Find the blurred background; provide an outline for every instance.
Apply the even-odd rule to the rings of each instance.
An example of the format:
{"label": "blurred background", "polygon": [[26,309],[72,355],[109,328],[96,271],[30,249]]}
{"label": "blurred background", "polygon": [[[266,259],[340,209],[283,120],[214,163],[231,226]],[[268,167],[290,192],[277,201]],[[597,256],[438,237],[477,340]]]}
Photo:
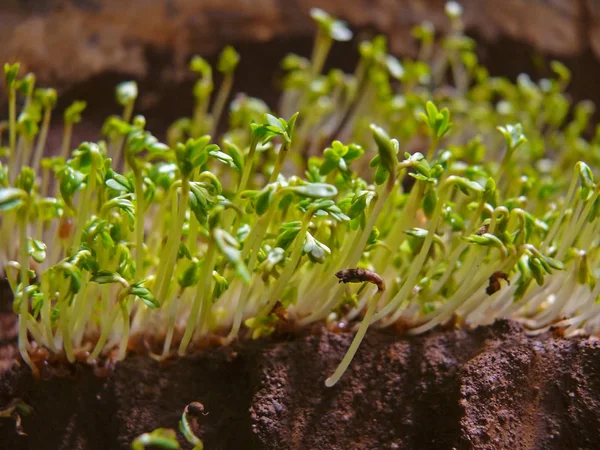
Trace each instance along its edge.
{"label": "blurred background", "polygon": [[[30,71],[36,74],[39,86],[52,86],[59,90],[59,111],[77,98],[89,101],[84,122],[77,131],[81,139],[95,139],[105,116],[119,110],[114,100],[114,86],[119,80],[134,79],[141,85],[136,111],[146,116],[149,127],[159,135],[166,126],[193,107],[192,87],[194,76],[187,71],[187,63],[192,54],[199,54],[214,62],[219,51],[227,44],[233,44],[241,55],[234,90],[265,99],[272,106],[276,103],[279,62],[289,52],[309,56],[316,27],[308,14],[311,8],[317,6],[348,22],[355,33],[354,39],[347,43],[335,43],[327,63],[351,72],[356,64],[358,42],[379,33],[387,34],[392,52],[397,56],[415,56],[416,42],[411,35],[411,29],[426,19],[432,22],[438,33],[447,30],[449,24],[444,12],[444,0],[117,0],[1,0],[0,5],[0,61],[20,61],[22,66],[21,73]],[[461,0],[467,34],[477,41],[479,58],[493,75],[504,75],[513,78],[525,71],[535,77],[549,75],[548,60],[558,59],[566,63],[573,73],[570,92],[575,100],[589,98],[600,105],[600,90],[596,89],[600,73],[600,0]]]}

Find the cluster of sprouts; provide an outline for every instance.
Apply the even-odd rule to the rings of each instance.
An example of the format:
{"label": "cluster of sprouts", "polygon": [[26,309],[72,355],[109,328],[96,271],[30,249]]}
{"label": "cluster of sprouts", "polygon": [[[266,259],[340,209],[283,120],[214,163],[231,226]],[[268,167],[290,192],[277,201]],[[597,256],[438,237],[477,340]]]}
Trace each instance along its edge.
{"label": "cluster of sprouts", "polygon": [[[215,93],[211,65],[197,56],[189,64],[198,77],[193,93],[197,104],[190,116],[179,119],[166,131],[163,143],[146,129],[144,116],[135,115],[136,83],[120,83],[115,93],[123,113],[105,119],[100,142],[71,143],[72,131],[84,114],[85,102],[76,102],[64,112],[64,138],[60,148],[47,148],[47,137],[56,100],[55,90],[36,88],[33,74],[19,78],[19,64],[4,65],[9,117],[0,126],[0,265],[14,293],[14,309],[19,315],[19,349],[24,361],[36,370],[30,354],[40,348],[74,361],[82,355],[91,363],[108,355],[123,360],[135,336],[161,343],[157,358],[188,352],[190,344],[212,335],[227,343],[244,335],[256,338],[274,333],[282,321],[300,327],[320,322],[334,330],[363,322],[349,355],[350,360],[368,326],[385,327],[397,324],[417,335],[452,320],[465,326],[487,324],[502,316],[519,320],[535,334],[559,326],[568,334],[600,332],[600,254],[600,185],[595,180],[600,159],[600,133],[590,130],[591,103],[572,104],[565,92],[571,75],[561,63],[551,63],[552,77],[534,81],[523,73],[515,82],[491,76],[477,61],[473,41],[464,35],[460,7],[451,1],[447,8],[451,31],[439,36],[429,22],[414,29],[420,50],[418,59],[401,61],[388,53],[385,37],[359,43],[360,58],[354,73],[323,69],[332,43],[353,37],[344,23],[314,9],[317,33],[311,59],[292,54],[283,59],[280,104],[276,113],[261,100],[237,93],[228,105],[239,55],[227,46],[216,65],[224,80]],[[217,137],[217,124],[227,122],[227,131]],[[326,384],[336,384],[340,370]]]}

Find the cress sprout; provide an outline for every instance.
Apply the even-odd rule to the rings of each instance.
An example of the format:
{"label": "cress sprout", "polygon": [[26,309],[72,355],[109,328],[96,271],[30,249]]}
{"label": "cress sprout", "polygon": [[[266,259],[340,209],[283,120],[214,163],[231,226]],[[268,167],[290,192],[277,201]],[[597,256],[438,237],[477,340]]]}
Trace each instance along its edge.
{"label": "cress sprout", "polygon": [[[167,143],[160,142],[136,113],[137,85],[129,81],[116,87],[116,112],[102,126],[103,141],[74,143],[74,126],[84,118],[85,102],[76,102],[64,111],[62,141],[58,149],[49,148],[49,124],[57,99],[54,89],[36,88],[34,75],[19,76],[19,64],[4,65],[9,119],[0,125],[0,270],[14,292],[14,310],[19,316],[19,353],[35,373],[38,369],[29,354],[40,346],[73,362],[83,351],[91,364],[100,358],[124,359],[138,338],[149,341],[158,358],[195,351],[209,338],[228,343],[238,338],[267,336],[285,327],[301,327],[330,320],[353,324],[366,311],[350,349],[328,385],[333,385],[348,367],[368,326],[387,327],[399,322],[414,335],[451,321],[467,326],[486,324],[502,316],[519,320],[533,334],[557,325],[568,335],[600,332],[600,237],[600,129],[589,129],[593,106],[588,101],[573,105],[565,92],[571,76],[564,64],[552,63],[553,78],[534,81],[522,73],[515,82],[492,76],[477,62],[473,42],[463,34],[462,7],[451,1],[445,9],[452,27],[444,36],[426,22],[414,31],[421,44],[420,60],[398,59],[389,54],[385,37],[359,43],[360,62],[352,73],[323,70],[331,45],[353,37],[346,25],[320,10],[312,11],[318,32],[310,60],[294,54],[285,58],[280,109],[272,112],[264,101],[236,93],[228,104],[239,55],[231,48],[224,49],[216,68],[224,77],[213,101],[213,68],[202,57],[191,58],[190,67],[198,78],[193,90],[195,108],[166,130]],[[375,273],[388,289],[351,288],[337,282],[336,274],[352,269],[355,276],[343,276],[341,281],[372,281],[358,274]]]}

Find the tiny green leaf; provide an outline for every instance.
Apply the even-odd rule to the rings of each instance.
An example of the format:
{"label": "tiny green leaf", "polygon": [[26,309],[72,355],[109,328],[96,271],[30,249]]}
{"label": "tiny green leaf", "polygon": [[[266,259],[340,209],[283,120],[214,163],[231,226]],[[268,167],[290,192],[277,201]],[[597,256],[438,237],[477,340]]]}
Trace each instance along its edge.
{"label": "tiny green leaf", "polygon": [[26,192],[20,189],[8,187],[0,189],[0,211],[6,211],[20,207],[27,195]]}
{"label": "tiny green leaf", "polygon": [[117,85],[116,90],[116,98],[119,104],[124,107],[129,105],[135,101],[138,95],[138,87],[136,81],[127,81],[121,83]]}

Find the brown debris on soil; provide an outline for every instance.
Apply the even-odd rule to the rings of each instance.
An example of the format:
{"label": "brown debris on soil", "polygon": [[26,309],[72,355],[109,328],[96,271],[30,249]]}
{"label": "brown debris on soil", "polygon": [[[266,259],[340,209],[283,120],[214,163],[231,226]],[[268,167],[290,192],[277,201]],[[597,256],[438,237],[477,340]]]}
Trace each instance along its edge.
{"label": "brown debris on soil", "polygon": [[239,343],[234,353],[214,349],[202,355],[173,361],[162,365],[148,357],[132,356],[117,366],[114,373],[105,378],[94,377],[92,369],[78,365],[68,378],[33,382],[28,371],[17,367],[0,377],[0,409],[14,398],[21,398],[35,409],[33,416],[22,419],[26,437],[16,435],[13,421],[0,419],[0,441],[5,449],[127,449],[135,436],[159,427],[175,428],[186,404],[196,401],[203,403],[206,415],[199,418],[197,432],[209,449],[370,449],[531,448],[535,449],[600,448],[600,342],[594,338],[563,339],[550,333],[540,337],[528,337],[517,323],[500,320],[493,325],[472,330],[438,331],[420,337],[402,337],[388,331],[370,330],[347,373],[334,388],[325,388],[324,381],[339,363],[351,341],[352,334],[321,333],[295,337],[287,340]]}

